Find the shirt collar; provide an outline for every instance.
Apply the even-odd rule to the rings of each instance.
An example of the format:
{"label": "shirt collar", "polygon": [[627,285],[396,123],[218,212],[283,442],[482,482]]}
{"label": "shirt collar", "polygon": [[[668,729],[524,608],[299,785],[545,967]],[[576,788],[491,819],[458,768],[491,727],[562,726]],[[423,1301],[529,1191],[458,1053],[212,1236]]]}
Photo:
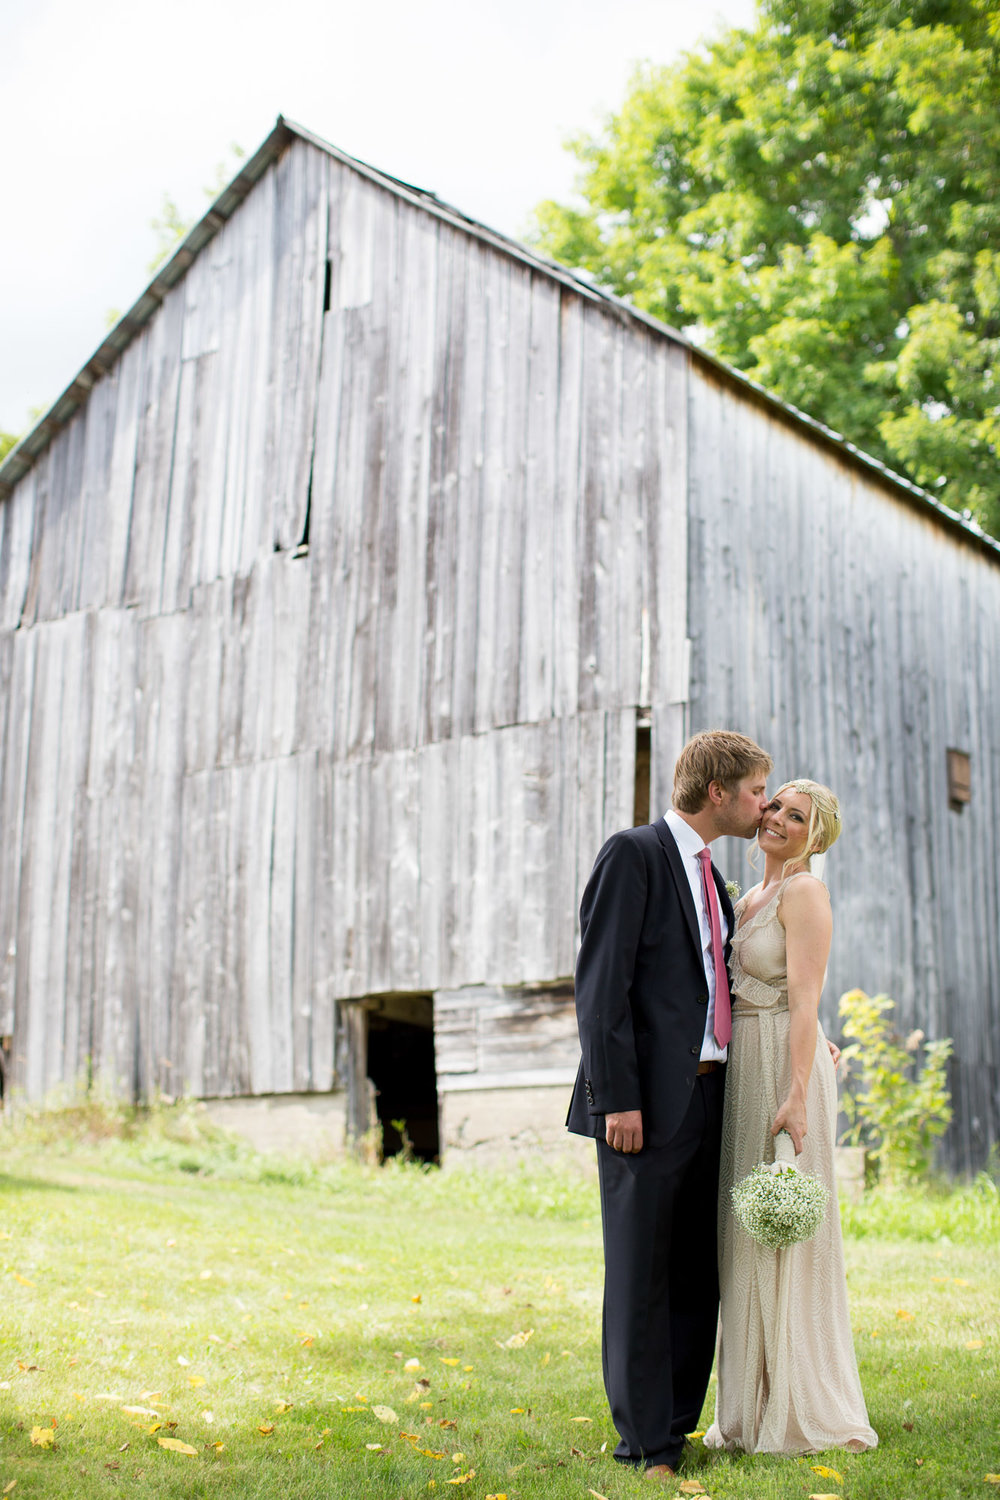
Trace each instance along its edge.
{"label": "shirt collar", "polygon": [[670,809],[665,815],[665,820],[682,855],[691,858],[697,858],[702,850],[706,845],[700,835],[674,810]]}

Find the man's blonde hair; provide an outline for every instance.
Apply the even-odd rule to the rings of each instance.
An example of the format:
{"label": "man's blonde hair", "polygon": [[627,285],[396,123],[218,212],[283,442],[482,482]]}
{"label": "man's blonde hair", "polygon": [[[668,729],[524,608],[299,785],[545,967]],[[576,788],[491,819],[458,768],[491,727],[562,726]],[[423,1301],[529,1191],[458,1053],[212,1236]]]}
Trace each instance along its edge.
{"label": "man's blonde hair", "polygon": [[674,768],[673,805],[678,812],[694,814],[700,811],[707,801],[709,784],[714,781],[731,794],[741,781],[755,773],[761,773],[766,777],[773,769],[773,761],[770,755],[748,737],[737,732],[711,729],[695,735],[683,748]]}

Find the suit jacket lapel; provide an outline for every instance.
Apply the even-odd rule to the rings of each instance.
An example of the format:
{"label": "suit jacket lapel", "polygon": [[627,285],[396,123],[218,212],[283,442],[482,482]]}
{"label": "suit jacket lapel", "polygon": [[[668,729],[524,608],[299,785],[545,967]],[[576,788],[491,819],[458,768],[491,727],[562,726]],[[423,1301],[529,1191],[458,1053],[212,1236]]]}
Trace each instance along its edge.
{"label": "suit jacket lapel", "polygon": [[677,887],[681,907],[695,948],[700,957],[702,951],[700,927],[682,857],[675,841],[664,819],[660,818],[656,822],[655,827]]}

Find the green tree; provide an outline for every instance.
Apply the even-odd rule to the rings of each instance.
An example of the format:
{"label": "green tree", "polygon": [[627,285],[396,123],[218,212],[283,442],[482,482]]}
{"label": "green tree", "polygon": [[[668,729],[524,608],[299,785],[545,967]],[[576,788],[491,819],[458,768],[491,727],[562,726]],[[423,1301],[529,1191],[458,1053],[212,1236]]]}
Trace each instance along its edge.
{"label": "green tree", "polygon": [[570,142],[581,164],[582,208],[547,201],[536,209],[531,238],[549,255],[589,271],[600,283],[690,334],[707,348],[1000,534],[1000,399],[995,382],[1000,324],[1000,59],[1000,9],[993,0],[760,0],[753,30],[730,30],[672,67],[645,66],[636,71],[621,110],[607,120],[603,133]]}
{"label": "green tree", "polygon": [[0,462],[4,461],[7,455],[20,440],[20,436],[3,431],[0,431]]}

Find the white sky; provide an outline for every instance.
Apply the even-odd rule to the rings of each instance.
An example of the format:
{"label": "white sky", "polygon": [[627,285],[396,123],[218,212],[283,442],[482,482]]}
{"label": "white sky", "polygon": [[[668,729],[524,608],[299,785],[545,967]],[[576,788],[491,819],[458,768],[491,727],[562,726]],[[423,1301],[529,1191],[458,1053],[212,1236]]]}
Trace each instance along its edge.
{"label": "white sky", "polygon": [[0,138],[4,143],[0,193],[0,429],[21,432],[32,408],[53,402],[104,338],[109,308],[127,309],[143,288],[157,241],[150,223],[168,192],[186,217],[202,214],[218,162],[235,171],[230,144],[254,151],[281,112],[355,156],[429,190],[490,226],[518,237],[537,200],[571,195],[576,165],[562,144],[567,135],[598,128],[604,115],[619,106],[636,60],[667,62],[722,26],[752,23],[754,0],[514,0],[279,0],[174,0],[167,5],[131,0],[3,0],[3,84],[0,93]]}

